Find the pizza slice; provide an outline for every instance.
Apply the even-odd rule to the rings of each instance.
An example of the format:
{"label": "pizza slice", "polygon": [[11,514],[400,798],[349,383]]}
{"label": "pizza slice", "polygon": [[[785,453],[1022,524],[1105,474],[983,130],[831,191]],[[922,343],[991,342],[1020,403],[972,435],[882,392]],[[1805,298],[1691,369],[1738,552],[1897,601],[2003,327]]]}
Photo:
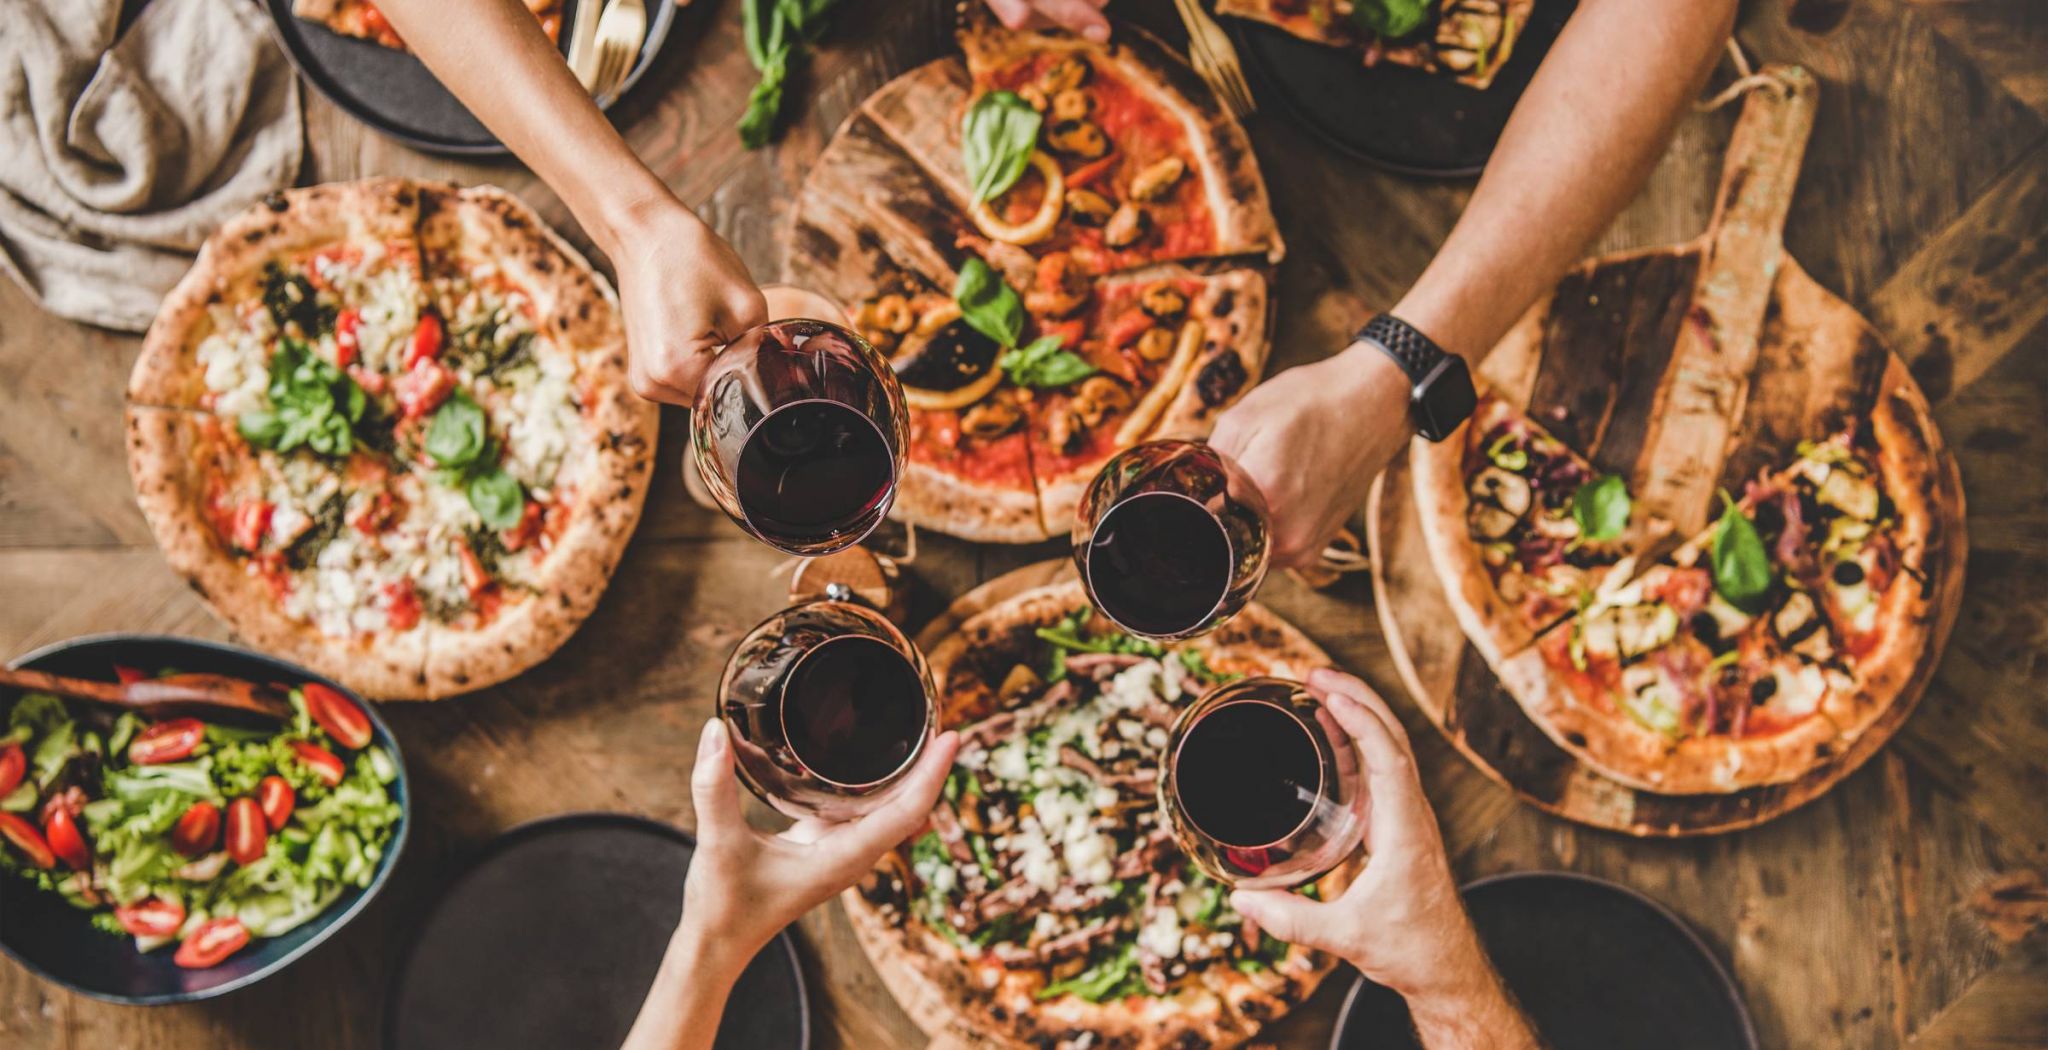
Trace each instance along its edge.
{"label": "pizza slice", "polygon": [[1611,574],[1629,575],[1637,553],[1666,532],[1668,525],[1636,507],[1624,478],[1602,473],[1502,398],[1488,394],[1461,430],[1442,443],[1415,442],[1412,457],[1415,492],[1426,543],[1462,627],[1480,652],[1493,664],[1526,646],[1594,594]]}
{"label": "pizza slice", "polygon": [[1487,88],[1512,55],[1514,45],[1534,12],[1535,0],[1415,0],[1422,16],[1411,30],[1389,40],[1368,27],[1373,23],[1360,20],[1355,0],[1218,0],[1216,13],[1267,23],[1310,42],[1361,51],[1366,67],[1386,63],[1453,75],[1458,81],[1478,89]]}
{"label": "pizza slice", "polygon": [[[407,47],[372,0],[293,0],[292,13],[295,17],[319,24],[336,33],[373,42],[387,48],[404,51]],[[558,41],[564,12],[564,0],[524,0],[525,6],[537,19],[544,33],[552,43]]]}

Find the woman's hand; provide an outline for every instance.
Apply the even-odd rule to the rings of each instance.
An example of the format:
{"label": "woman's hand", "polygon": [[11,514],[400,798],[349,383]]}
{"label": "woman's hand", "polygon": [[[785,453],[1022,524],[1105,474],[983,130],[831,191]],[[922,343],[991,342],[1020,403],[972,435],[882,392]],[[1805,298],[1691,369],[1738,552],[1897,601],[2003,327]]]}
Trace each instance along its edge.
{"label": "woman's hand", "polygon": [[1241,402],[1220,415],[1209,443],[1244,469],[1264,495],[1272,521],[1272,554],[1275,564],[1300,566],[1313,563],[1348,519],[1362,510],[1373,478],[1411,438],[1407,381],[1398,367],[1375,347],[1357,344],[1334,357],[1287,370],[1251,390]]}
{"label": "woman's hand", "polygon": [[1098,43],[1106,42],[1110,35],[1110,25],[1101,10],[1109,0],[987,0],[989,7],[1003,24],[1012,29],[1040,28],[1057,25]]}
{"label": "woman's hand", "polygon": [[597,236],[617,273],[629,348],[629,380],[636,393],[651,400],[680,405],[691,405],[706,367],[719,348],[744,331],[768,320],[763,296],[744,263],[721,237],[666,190],[627,206],[603,225],[608,232]]}

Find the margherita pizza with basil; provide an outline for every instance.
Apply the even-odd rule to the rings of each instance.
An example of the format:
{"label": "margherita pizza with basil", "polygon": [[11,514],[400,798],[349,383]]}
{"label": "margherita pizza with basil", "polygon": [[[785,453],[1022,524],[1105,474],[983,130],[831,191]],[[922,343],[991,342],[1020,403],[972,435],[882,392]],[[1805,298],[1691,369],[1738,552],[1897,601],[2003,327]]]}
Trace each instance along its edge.
{"label": "margherita pizza with basil", "polygon": [[[1332,969],[1335,960],[1270,938],[1229,906],[1227,888],[1204,877],[1177,848],[1156,804],[1156,784],[1170,725],[1182,707],[1216,684],[1243,675],[1303,676],[1328,660],[1310,641],[1258,605],[1205,638],[1168,648],[1118,632],[1091,611],[1078,583],[1029,590],[976,615],[930,653],[943,722],[962,731],[962,746],[926,834],[882,858],[874,872],[844,898],[861,942],[894,995],[934,1037],[949,1032],[992,1047],[1235,1047],[1303,1001]],[[1350,877],[1342,868],[1302,892],[1339,894]]]}
{"label": "margherita pizza with basil", "polygon": [[128,391],[130,465],[142,507],[170,561],[235,629],[255,643],[381,698],[429,698],[473,690],[507,678],[547,657],[592,609],[637,519],[650,468],[658,416],[626,388],[624,334],[610,287],[523,205],[498,189],[387,180],[310,187],[273,196],[223,227],[167,301],[147,336]]}
{"label": "margherita pizza with basil", "polygon": [[1263,186],[1242,130],[1177,57],[1137,30],[1120,28],[1115,45],[1098,45],[1058,32],[1011,32],[976,10],[961,35],[966,61],[942,60],[900,77],[868,100],[828,146],[801,198],[790,263],[798,281],[846,303],[856,328],[893,360],[910,408],[911,441],[893,512],[900,519],[978,540],[1029,542],[1069,531],[1080,493],[1106,459],[1136,443],[1162,437],[1197,437],[1263,373],[1270,321],[1267,268],[1282,251]]}

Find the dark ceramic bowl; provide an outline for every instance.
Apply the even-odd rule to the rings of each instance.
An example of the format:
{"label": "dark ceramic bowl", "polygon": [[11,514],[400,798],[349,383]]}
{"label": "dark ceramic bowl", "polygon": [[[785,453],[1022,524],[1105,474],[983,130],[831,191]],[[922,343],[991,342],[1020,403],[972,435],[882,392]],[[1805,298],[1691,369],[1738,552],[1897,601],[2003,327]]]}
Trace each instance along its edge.
{"label": "dark ceramic bowl", "polygon": [[[233,646],[169,636],[114,634],[79,638],[47,646],[13,661],[11,665],[86,678],[108,678],[113,664],[227,674],[259,681],[322,682],[352,699],[369,715],[376,743],[392,754],[399,774],[388,790],[403,812],[369,888],[348,890],[322,914],[280,937],[255,940],[221,965],[201,971],[177,968],[168,948],[145,954],[137,952],[131,939],[95,930],[87,912],[74,908],[57,894],[39,891],[19,878],[0,874],[0,951],[37,976],[89,997],[130,1005],[162,1005],[211,998],[257,982],[287,967],[353,919],[381,889],[403,850],[410,824],[410,804],[403,756],[390,729],[371,705],[342,685],[288,663]],[[0,706],[12,708],[12,691],[0,698]]]}

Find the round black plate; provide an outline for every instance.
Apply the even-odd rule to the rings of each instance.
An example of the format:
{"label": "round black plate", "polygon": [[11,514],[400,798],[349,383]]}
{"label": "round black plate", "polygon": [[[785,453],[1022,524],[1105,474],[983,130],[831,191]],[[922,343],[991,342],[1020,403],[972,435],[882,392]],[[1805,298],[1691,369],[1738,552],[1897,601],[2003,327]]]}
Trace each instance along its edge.
{"label": "round black plate", "polygon": [[1463,178],[1479,174],[1524,89],[1575,7],[1577,0],[1537,0],[1531,22],[1517,39],[1507,64],[1485,91],[1469,87],[1446,75],[1390,65],[1364,66],[1357,51],[1307,42],[1272,26],[1234,17],[1219,19],[1230,28],[1261,104],[1277,99],[1283,109],[1320,138],[1361,159],[1404,174]]}
{"label": "round black plate", "polygon": [[[665,824],[626,815],[591,813],[550,818],[520,826],[491,841],[420,922],[416,938],[396,972],[385,1020],[386,1050],[502,1050],[507,1047],[611,1047],[621,1044],[644,998],[680,914],[683,882],[695,845],[691,837]],[[732,995],[715,1044],[722,1050],[807,1050],[810,1044],[809,1005],[792,942],[784,932],[748,964]]]}
{"label": "round black plate", "polygon": [[375,742],[391,752],[400,773],[388,790],[404,812],[368,889],[350,890],[320,915],[282,936],[255,941],[220,966],[198,971],[176,967],[168,947],[145,955],[135,950],[132,940],[95,931],[86,912],[73,908],[56,894],[40,892],[12,878],[0,876],[0,951],[42,978],[91,997],[129,1005],[159,1005],[211,998],[260,981],[305,955],[360,913],[382,888],[402,852],[410,826],[410,804],[404,760],[393,735],[373,706],[337,683],[280,660],[224,644],[166,636],[111,634],[79,638],[48,646],[15,660],[11,665],[79,677],[108,679],[115,663],[146,669],[174,668],[189,672],[222,673],[261,682],[321,682],[354,699],[372,721]]}
{"label": "round black plate", "polygon": [[[1469,911],[1495,965],[1549,1047],[1566,1050],[1757,1050],[1757,1036],[1735,983],[1703,942],[1675,915],[1647,897],[1619,885],[1573,873],[1535,872],[1503,875],[1476,881],[1463,890]],[[1361,978],[1348,995],[1333,1038],[1331,1050],[1405,1050],[1416,1046],[1405,1005],[1397,994]]]}
{"label": "round black plate", "polygon": [[[304,78],[337,105],[365,123],[405,143],[432,152],[467,155],[501,155],[508,152],[413,55],[344,35],[291,15],[292,0],[266,0],[279,39]],[[667,0],[647,0],[649,30],[637,61],[616,96],[626,95],[650,67],[670,29],[677,5]],[[565,0],[561,41],[565,51],[576,5],[586,0]]]}

